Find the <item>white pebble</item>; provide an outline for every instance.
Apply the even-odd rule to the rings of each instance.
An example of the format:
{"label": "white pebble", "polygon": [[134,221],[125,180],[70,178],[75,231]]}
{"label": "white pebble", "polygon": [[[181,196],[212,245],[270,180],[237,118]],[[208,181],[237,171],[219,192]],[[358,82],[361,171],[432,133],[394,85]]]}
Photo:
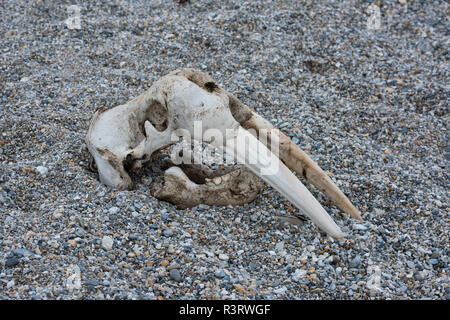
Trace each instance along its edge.
{"label": "white pebble", "polygon": [[277,243],[275,247],[276,250],[278,251],[282,251],[284,248],[284,243],[285,242],[281,241]]}
{"label": "white pebble", "polygon": [[117,207],[111,207],[108,212],[111,214],[115,214],[119,212],[120,209]]}
{"label": "white pebble", "polygon": [[44,175],[49,171],[47,167],[42,166],[38,166],[37,168],[36,166],[36,171],[40,172],[39,173],[39,174]]}
{"label": "white pebble", "polygon": [[113,245],[113,239],[109,236],[104,236],[102,239],[102,246],[105,250],[109,250],[112,249]]}
{"label": "white pebble", "polygon": [[351,227],[355,230],[364,231],[368,230],[367,229],[367,227],[361,224],[355,224]]}
{"label": "white pebble", "polygon": [[219,256],[218,256],[220,260],[227,261],[229,260],[229,256],[225,254],[221,254],[223,253],[219,254]]}

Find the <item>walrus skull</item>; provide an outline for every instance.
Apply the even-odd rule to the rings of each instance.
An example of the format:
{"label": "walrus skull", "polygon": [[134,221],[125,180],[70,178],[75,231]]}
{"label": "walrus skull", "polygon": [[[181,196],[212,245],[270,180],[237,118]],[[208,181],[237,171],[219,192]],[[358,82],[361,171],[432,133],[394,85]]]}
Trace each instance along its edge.
{"label": "walrus skull", "polygon": [[[340,209],[357,219],[361,219],[359,212],[317,164],[285,135],[275,128],[271,124],[218,85],[209,75],[193,69],[179,69],[165,76],[153,84],[149,90],[125,104],[106,110],[98,110],[92,118],[86,139],[87,146],[97,165],[100,181],[109,186],[121,189],[131,189],[133,184],[127,170],[141,166],[145,162],[149,161],[152,154],[175,143],[178,130],[182,129],[196,139],[198,135],[194,124],[200,121],[204,133],[213,130],[220,133],[224,141],[215,137],[208,142],[215,147],[225,151],[229,155],[279,192],[306,215],[323,230],[335,238],[340,239],[344,236],[340,229],[308,190],[290,170],[294,171],[327,195]],[[176,188],[177,184],[183,189],[194,187],[180,185],[179,181],[188,181],[181,170],[172,167],[166,171],[166,178],[172,181],[171,187],[164,190],[162,197],[170,197],[170,192],[183,194]],[[268,147],[277,142],[279,156]],[[220,201],[226,204],[226,194]],[[267,171],[267,167],[277,169]],[[191,203],[200,202],[199,198]],[[252,192],[250,198],[255,198]],[[201,193],[201,186],[197,190]]]}

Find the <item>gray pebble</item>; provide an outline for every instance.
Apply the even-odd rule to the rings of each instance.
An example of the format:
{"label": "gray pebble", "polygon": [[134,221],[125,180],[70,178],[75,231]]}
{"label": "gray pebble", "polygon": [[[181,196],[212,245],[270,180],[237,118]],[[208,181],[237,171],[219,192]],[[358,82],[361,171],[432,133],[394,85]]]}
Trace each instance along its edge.
{"label": "gray pebble", "polygon": [[414,275],[415,279],[419,281],[423,281],[425,278],[425,277],[424,273],[419,271],[418,273],[417,271]]}
{"label": "gray pebble", "polygon": [[173,269],[169,271],[169,274],[170,278],[178,282],[180,282],[182,280],[182,276],[179,270],[177,269]]}
{"label": "gray pebble", "polygon": [[359,255],[355,257],[350,261],[350,264],[349,262],[350,267],[355,268],[356,268],[360,265],[361,261],[361,257]]}
{"label": "gray pebble", "polygon": [[165,229],[167,230],[164,230],[163,234],[165,235],[163,236],[170,237],[173,235],[173,231],[169,229]]}
{"label": "gray pebble", "polygon": [[13,256],[14,257],[7,258],[5,263],[6,267],[13,267],[17,265],[18,263],[19,265],[19,259],[17,257]]}
{"label": "gray pebble", "polygon": [[26,249],[20,248],[13,250],[13,254],[17,256],[18,257],[29,256],[33,255],[33,253]]}
{"label": "gray pebble", "polygon": [[214,274],[216,276],[214,277],[220,278],[224,278],[226,275],[225,271],[223,269],[220,269],[216,270]]}

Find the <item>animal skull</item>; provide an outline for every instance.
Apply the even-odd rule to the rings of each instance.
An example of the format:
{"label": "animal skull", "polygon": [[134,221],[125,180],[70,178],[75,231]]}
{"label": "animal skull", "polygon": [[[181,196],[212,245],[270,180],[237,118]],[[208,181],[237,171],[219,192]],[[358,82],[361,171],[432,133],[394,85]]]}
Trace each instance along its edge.
{"label": "animal skull", "polygon": [[[177,130],[183,129],[196,139],[195,121],[201,121],[204,131],[211,130],[219,131],[225,139],[225,147],[221,139],[215,139],[210,142],[214,147],[224,150],[247,169],[244,178],[239,180],[230,173],[219,179],[230,179],[223,185],[218,184],[215,189],[209,182],[203,185],[193,183],[179,168],[173,167],[165,172],[166,183],[153,192],[157,197],[179,203],[181,207],[188,207],[209,199],[212,204],[235,204],[253,200],[260,188],[251,172],[273,187],[304,213],[323,230],[335,238],[340,239],[344,236],[340,229],[313,196],[289,169],[294,171],[327,195],[339,208],[353,217],[361,220],[359,212],[317,164],[285,135],[275,128],[266,120],[251,110],[231,94],[218,86],[207,74],[191,69],[179,69],[165,76],[153,84],[149,90],[125,104],[106,110],[97,111],[91,121],[86,140],[87,146],[97,165],[100,180],[106,185],[121,189],[131,189],[133,184],[127,170],[136,168],[148,161],[153,153],[174,143]],[[229,192],[239,184],[246,188],[238,198],[231,198]],[[267,148],[274,142],[279,142],[279,158]],[[277,167],[276,171],[269,174],[264,172],[264,166]]]}

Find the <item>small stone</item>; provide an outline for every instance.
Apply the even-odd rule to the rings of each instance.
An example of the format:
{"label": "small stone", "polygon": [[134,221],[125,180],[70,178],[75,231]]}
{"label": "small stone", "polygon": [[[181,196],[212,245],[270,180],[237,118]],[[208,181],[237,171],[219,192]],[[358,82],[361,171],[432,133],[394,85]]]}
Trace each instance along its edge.
{"label": "small stone", "polygon": [[438,264],[438,260],[436,259],[430,259],[429,262],[431,265],[435,265]]}
{"label": "small stone", "polygon": [[431,258],[434,259],[438,259],[441,255],[439,251],[435,251],[431,254]]}
{"label": "small stone", "polygon": [[128,239],[134,241],[134,240],[138,240],[139,238],[139,234],[135,234],[137,233],[129,235]]}
{"label": "small stone", "polygon": [[102,239],[102,247],[106,250],[111,250],[113,246],[113,243],[114,241],[112,237],[105,235]]}
{"label": "small stone", "polygon": [[86,286],[88,290],[94,290],[99,284],[99,282],[93,279],[88,279],[86,282]]}
{"label": "small stone", "polygon": [[287,290],[287,288],[285,287],[280,287],[282,288],[278,288],[273,291],[275,294],[279,294],[280,295],[284,294]]}
{"label": "small stone", "polygon": [[117,207],[112,207],[108,210],[109,214],[116,214],[121,210]]}
{"label": "small stone", "polygon": [[33,255],[33,253],[26,249],[20,248],[13,250],[13,254],[17,256],[18,257],[28,256]]}
{"label": "small stone", "polygon": [[233,284],[233,287],[238,291],[243,294],[245,294],[246,291],[242,285],[237,284]]}
{"label": "small stone", "polygon": [[71,239],[67,241],[72,247],[76,247],[77,245],[77,241],[73,239]]}
{"label": "small stone", "polygon": [[425,280],[425,277],[424,273],[419,271],[420,272],[416,272],[414,275],[415,279],[419,281],[421,281]]}
{"label": "small stone", "polygon": [[307,272],[306,270],[300,269],[296,269],[293,275],[292,276],[292,280],[296,282],[297,282],[305,276],[306,276]]}
{"label": "small stone", "polygon": [[43,166],[39,166],[35,168],[37,169],[36,170],[39,174],[44,175],[49,172],[48,168],[47,168]]}
{"label": "small stone", "polygon": [[225,271],[223,269],[220,269],[216,270],[214,274],[216,276],[214,277],[220,278],[224,278],[226,275]]}
{"label": "small stone", "polygon": [[172,264],[166,268],[168,272],[169,271],[173,269],[177,269],[180,268],[180,265],[176,264],[178,263],[174,263]]}
{"label": "small stone", "polygon": [[167,260],[163,260],[161,264],[164,268],[165,267],[169,264],[169,261]]}
{"label": "small stone", "polygon": [[173,231],[169,229],[165,229],[167,230],[164,230],[163,234],[165,235],[163,236],[170,237],[173,235]]}
{"label": "small stone", "polygon": [[179,282],[183,279],[182,278],[181,274],[178,269],[173,269],[169,271],[169,274],[170,278],[178,282]]}
{"label": "small stone", "polygon": [[132,217],[136,218],[140,216],[141,215],[137,212],[135,211],[133,212],[132,213]]}
{"label": "small stone", "polygon": [[64,210],[60,208],[54,211],[52,216],[53,216],[54,219],[59,219],[63,214]]}
{"label": "small stone", "polygon": [[169,247],[167,250],[168,253],[171,254],[175,253],[175,249],[173,247]]}
{"label": "small stone", "polygon": [[257,264],[253,262],[250,262],[248,266],[249,268],[249,270],[253,271],[257,271],[259,268]]}
{"label": "small stone", "polygon": [[349,267],[355,268],[359,266],[361,262],[361,258],[359,255],[357,256],[351,260],[349,264],[351,266]]}
{"label": "small stone", "polygon": [[367,229],[367,227],[361,224],[355,224],[351,227],[355,230],[364,231],[368,230]]}
{"label": "small stone", "polygon": [[222,254],[218,254],[220,255],[218,256],[220,260],[224,261],[228,261],[229,260],[229,256],[225,254],[221,253]]}
{"label": "small stone", "polygon": [[282,241],[280,242],[278,242],[275,247],[276,250],[278,251],[282,251],[284,248],[284,242]]}
{"label": "small stone", "polygon": [[5,265],[8,267],[12,267],[16,266],[19,262],[19,259],[16,257],[11,257],[7,259],[6,260]]}
{"label": "small stone", "polygon": [[7,289],[8,289],[14,286],[15,284],[14,278],[13,280],[11,280],[7,283],[6,288]]}
{"label": "small stone", "polygon": [[77,228],[76,232],[75,230],[75,235],[79,237],[84,237],[85,233],[85,231],[83,229],[79,228]]}
{"label": "small stone", "polygon": [[383,209],[375,208],[374,211],[374,215],[378,217],[381,216],[385,215],[385,211]]}
{"label": "small stone", "polygon": [[50,241],[49,243],[51,247],[55,249],[59,248],[59,243],[56,241]]}

